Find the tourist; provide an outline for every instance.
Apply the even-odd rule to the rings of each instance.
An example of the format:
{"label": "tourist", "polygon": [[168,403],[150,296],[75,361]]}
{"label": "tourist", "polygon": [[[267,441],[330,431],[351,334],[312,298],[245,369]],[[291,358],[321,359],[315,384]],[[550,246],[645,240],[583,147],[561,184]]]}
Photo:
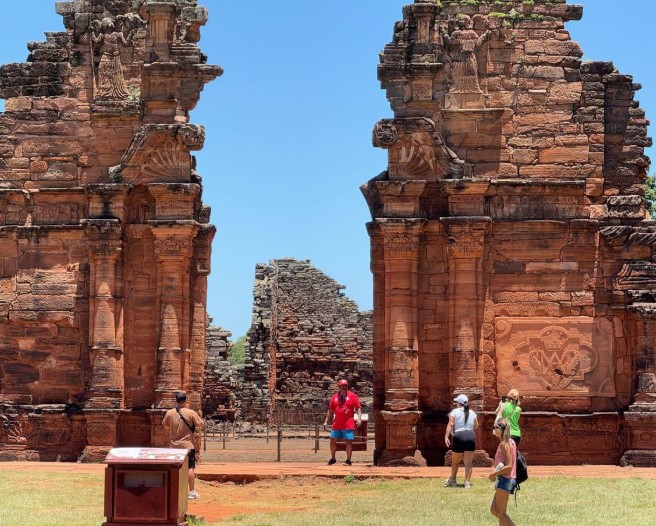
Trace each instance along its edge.
{"label": "tourist", "polygon": [[510,425],[510,438],[512,438],[517,446],[519,445],[521,438],[521,432],[519,424],[519,421],[521,414],[520,398],[518,390],[512,389],[508,392],[507,396],[502,398],[496,412],[497,416],[495,422],[504,419],[508,421]]}
{"label": "tourist", "polygon": [[445,482],[445,486],[450,487],[457,487],[457,475],[460,462],[464,459],[465,471],[464,488],[471,488],[471,478],[473,467],[473,458],[476,447],[476,435],[475,431],[478,427],[477,417],[474,411],[469,408],[468,403],[468,398],[465,394],[460,394],[453,399],[453,403],[456,407],[449,413],[449,421],[445,435],[445,443],[448,449],[450,446],[452,450],[451,465],[451,475]]}
{"label": "tourist", "polygon": [[187,407],[187,396],[185,392],[178,392],[176,395],[176,407],[169,410],[165,415],[162,424],[170,433],[170,448],[180,448],[189,450],[189,461],[188,482],[189,488],[188,499],[192,501],[201,497],[195,490],[195,479],[196,451],[194,443],[194,432],[203,427],[203,421],[197,413]]}
{"label": "tourist", "polygon": [[500,441],[499,445],[496,451],[494,462],[496,467],[488,478],[493,482],[496,478],[495,494],[489,511],[498,519],[499,526],[514,526],[514,523],[507,514],[507,507],[509,496],[514,493],[516,486],[516,445],[510,436],[510,423],[506,420],[502,419],[495,423],[493,433]]}
{"label": "tourist", "polygon": [[361,426],[361,404],[357,395],[348,389],[348,381],[344,379],[338,380],[338,392],[334,394],[330,400],[328,409],[323,426],[326,430],[329,421],[332,417],[332,427],[330,437],[330,443],[331,457],[327,465],[332,465],[336,463],[336,453],[337,441],[341,439],[345,441],[346,453],[346,458],[345,465],[351,465],[352,447],[354,436],[355,428]]}

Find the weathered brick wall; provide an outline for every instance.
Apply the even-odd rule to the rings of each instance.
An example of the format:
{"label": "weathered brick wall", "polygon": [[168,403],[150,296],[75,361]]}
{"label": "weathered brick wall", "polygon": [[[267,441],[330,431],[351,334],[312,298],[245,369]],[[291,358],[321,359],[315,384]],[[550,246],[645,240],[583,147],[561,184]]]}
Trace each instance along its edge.
{"label": "weathered brick wall", "polygon": [[[644,183],[649,163],[643,149],[650,144],[645,116],[634,97],[640,86],[605,62],[583,62],[581,46],[571,39],[564,22],[582,17],[582,7],[561,1],[464,2],[446,0],[436,3],[417,1],[407,7],[381,57],[379,76],[395,115],[377,123],[373,143],[389,152],[388,169],[362,188],[374,219],[370,225],[374,282],[374,398],[377,434],[376,459],[385,462],[414,455],[418,449],[428,461],[442,462],[444,452],[440,445],[452,395],[464,391],[487,423],[501,395],[514,386],[524,395],[523,448],[535,462],[617,462],[627,449],[656,448],[656,434],[645,439],[646,413],[632,420],[632,445],[626,446],[624,411],[643,412],[636,399],[652,400],[651,366],[643,365],[654,346],[645,335],[653,317],[653,292],[656,288],[655,251],[656,227],[645,212]],[[481,433],[480,445],[490,453],[496,447],[490,434]],[[559,436],[575,437],[553,449]],[[639,377],[645,379],[645,387],[636,391]]]}
{"label": "weathered brick wall", "polygon": [[192,406],[200,410],[205,346],[206,277],[209,272],[210,246],[214,230],[201,199],[202,190],[190,151],[202,148],[205,130],[189,123],[189,113],[199,98],[202,86],[222,73],[220,67],[207,65],[197,43],[208,13],[193,0],[165,0],[161,2],[80,0],[42,3],[62,14],[65,30],[46,34],[46,42],[30,42],[27,62],[0,66],[0,95],[5,101],[5,112],[0,115],[0,406],[5,424],[0,431],[0,455],[18,458],[75,460],[84,448],[86,459],[100,458],[113,445],[162,444],[161,411],[172,403],[175,390],[188,389]]}
{"label": "weathered brick wall", "polygon": [[280,412],[301,411],[325,411],[328,399],[336,388],[336,380],[347,377],[352,388],[368,407],[372,396],[371,377],[372,320],[370,312],[359,312],[357,305],[342,294],[342,286],[305,261],[281,259],[257,266],[254,293],[253,323],[249,331],[241,401],[243,415],[254,414],[263,417],[275,410]]}
{"label": "weathered brick wall", "polygon": [[232,366],[229,360],[229,353],[232,343],[229,339],[231,335],[230,332],[219,327],[208,325],[206,336],[206,342],[207,348],[205,368],[205,377],[203,391],[203,416],[208,417],[219,417],[234,420],[238,405],[238,399],[243,372],[241,366]]}

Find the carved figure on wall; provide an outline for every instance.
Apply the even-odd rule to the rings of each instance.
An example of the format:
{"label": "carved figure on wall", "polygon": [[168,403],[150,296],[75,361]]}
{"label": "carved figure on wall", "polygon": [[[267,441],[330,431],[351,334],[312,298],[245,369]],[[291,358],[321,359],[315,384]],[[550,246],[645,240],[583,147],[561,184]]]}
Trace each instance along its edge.
{"label": "carved figure on wall", "polygon": [[131,96],[123,74],[123,67],[120,55],[120,45],[128,46],[129,42],[121,31],[116,31],[114,21],[110,18],[104,18],[100,24],[100,31],[97,23],[92,23],[91,32],[91,40],[93,47],[99,49],[101,56],[97,72],[97,79],[95,83],[94,99],[102,100],[126,100]]}
{"label": "carved figure on wall", "polygon": [[445,58],[450,64],[450,93],[471,93],[478,94],[482,93],[479,82],[479,74],[477,52],[488,39],[491,33],[489,28],[480,36],[473,28],[473,21],[469,16],[463,15],[457,19],[457,28],[450,33],[444,28],[440,28],[441,41],[445,51]]}

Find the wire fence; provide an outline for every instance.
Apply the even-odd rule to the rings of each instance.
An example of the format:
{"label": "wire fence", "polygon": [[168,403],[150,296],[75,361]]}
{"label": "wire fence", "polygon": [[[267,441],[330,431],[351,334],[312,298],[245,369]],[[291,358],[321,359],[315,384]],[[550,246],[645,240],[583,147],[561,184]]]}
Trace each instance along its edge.
{"label": "wire fence", "polygon": [[[322,426],[326,413],[313,413],[293,411],[282,411],[274,414],[269,421],[261,423],[247,417],[238,419],[233,422],[206,419],[202,439],[202,460],[210,462],[316,462],[329,457],[330,429],[324,430]],[[367,415],[363,415],[363,423],[356,433],[356,437],[353,443],[353,462],[371,462],[374,435],[368,421]],[[345,450],[345,443],[338,441],[337,448],[339,452]]]}

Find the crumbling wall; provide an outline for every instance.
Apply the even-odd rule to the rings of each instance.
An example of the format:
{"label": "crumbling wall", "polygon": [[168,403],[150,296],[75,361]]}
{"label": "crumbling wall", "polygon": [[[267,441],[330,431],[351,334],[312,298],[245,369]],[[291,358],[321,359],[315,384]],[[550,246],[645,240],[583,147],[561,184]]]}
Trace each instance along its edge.
{"label": "crumbling wall", "polygon": [[336,388],[336,380],[347,377],[353,390],[369,405],[372,394],[371,378],[372,372],[372,320],[370,312],[360,312],[356,304],[341,293],[343,287],[307,262],[290,259],[278,259],[257,266],[254,293],[253,323],[248,334],[241,403],[243,414],[254,414],[265,417],[275,411],[282,413],[325,410],[329,396]]}
{"label": "crumbling wall", "polygon": [[54,2],[39,2],[38,8],[53,8],[63,17],[63,31],[47,32],[45,42],[30,42],[27,61],[0,66],[0,95],[5,101],[5,111],[0,114],[0,418],[0,457],[17,459],[76,460],[84,449],[84,459],[102,459],[112,445],[164,445],[167,439],[160,424],[163,410],[174,404],[176,390],[187,389],[192,407],[200,409],[205,357],[206,290],[214,228],[209,222],[210,210],[202,204],[202,188],[191,152],[203,148],[204,128],[189,123],[189,113],[196,104],[204,84],[221,75],[221,67],[208,65],[197,43],[208,12],[194,0],[128,1],[81,0]]}
{"label": "crumbling wall", "polygon": [[229,339],[231,335],[229,331],[209,324],[206,331],[206,343],[207,349],[205,367],[205,378],[203,392],[203,404],[202,408],[204,417],[234,420],[238,405],[238,394],[243,373],[243,366],[233,366],[229,360],[229,352],[232,345]]}

